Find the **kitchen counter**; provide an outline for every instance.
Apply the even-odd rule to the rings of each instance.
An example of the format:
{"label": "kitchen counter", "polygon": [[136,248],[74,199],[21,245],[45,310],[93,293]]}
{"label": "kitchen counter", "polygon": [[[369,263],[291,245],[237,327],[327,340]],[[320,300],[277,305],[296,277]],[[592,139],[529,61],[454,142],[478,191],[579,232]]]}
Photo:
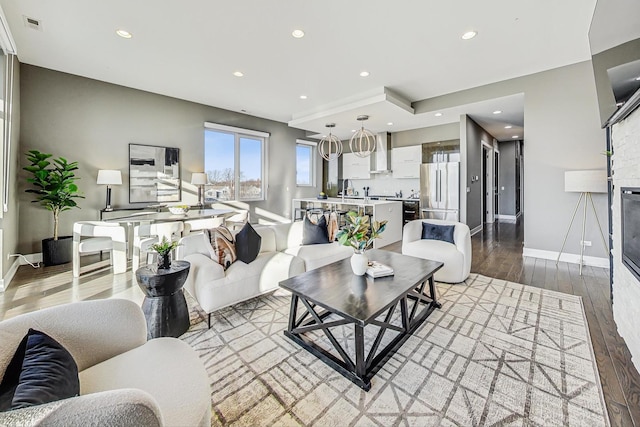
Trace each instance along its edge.
{"label": "kitchen counter", "polygon": [[292,220],[300,219],[300,217],[296,218],[296,212],[304,212],[304,209],[311,208],[319,208],[342,211],[352,210],[356,211],[360,214],[370,215],[372,221],[388,221],[386,228],[380,238],[374,240],[373,248],[379,248],[401,240],[402,236],[403,218],[403,206],[402,201],[396,200],[377,200],[351,199],[345,197],[344,203],[341,198],[329,198],[325,199],[309,198],[292,199]]}

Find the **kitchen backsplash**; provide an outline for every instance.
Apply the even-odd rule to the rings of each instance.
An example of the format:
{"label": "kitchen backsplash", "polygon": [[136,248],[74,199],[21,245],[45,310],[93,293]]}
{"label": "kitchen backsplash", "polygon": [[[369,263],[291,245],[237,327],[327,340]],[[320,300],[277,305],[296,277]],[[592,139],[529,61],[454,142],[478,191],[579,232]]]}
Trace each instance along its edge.
{"label": "kitchen backsplash", "polygon": [[350,181],[354,191],[357,191],[359,195],[364,195],[363,187],[369,187],[369,195],[374,195],[395,196],[398,192],[402,191],[402,196],[406,198],[410,196],[411,192],[419,193],[420,189],[420,179],[404,179],[392,178],[390,174],[379,174],[377,175],[373,175],[373,178],[364,180],[362,179],[355,179]]}

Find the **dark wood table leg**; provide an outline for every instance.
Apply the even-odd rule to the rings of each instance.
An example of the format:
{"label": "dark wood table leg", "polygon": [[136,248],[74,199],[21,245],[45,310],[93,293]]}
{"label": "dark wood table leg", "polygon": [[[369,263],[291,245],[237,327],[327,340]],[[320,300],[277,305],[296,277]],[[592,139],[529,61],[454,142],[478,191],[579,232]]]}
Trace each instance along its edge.
{"label": "dark wood table leg", "polygon": [[434,279],[433,275],[427,280],[429,280],[429,284],[430,296],[432,300],[432,305],[436,307],[437,308],[441,308],[442,304],[437,301],[437,296],[436,292]]}
{"label": "dark wood table leg", "polygon": [[366,365],[364,355],[364,330],[363,325],[355,324],[355,356],[356,360],[355,373],[365,384],[369,382],[366,378]]}
{"label": "dark wood table leg", "polygon": [[292,295],[288,325],[288,331],[290,332],[295,328],[296,324],[297,311],[298,303],[298,296],[294,295]]}

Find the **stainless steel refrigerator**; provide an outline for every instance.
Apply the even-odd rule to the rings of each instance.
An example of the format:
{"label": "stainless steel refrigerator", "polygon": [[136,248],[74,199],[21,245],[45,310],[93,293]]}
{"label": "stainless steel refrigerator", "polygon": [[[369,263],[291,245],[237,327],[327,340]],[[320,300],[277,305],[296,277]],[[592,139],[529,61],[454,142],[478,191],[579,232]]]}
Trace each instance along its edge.
{"label": "stainless steel refrigerator", "polygon": [[459,221],[459,208],[460,204],[459,183],[459,173],[460,169],[459,162],[443,162],[441,163],[427,163],[421,165],[420,174],[420,190],[421,202],[420,206],[423,218],[443,219],[455,221]]}

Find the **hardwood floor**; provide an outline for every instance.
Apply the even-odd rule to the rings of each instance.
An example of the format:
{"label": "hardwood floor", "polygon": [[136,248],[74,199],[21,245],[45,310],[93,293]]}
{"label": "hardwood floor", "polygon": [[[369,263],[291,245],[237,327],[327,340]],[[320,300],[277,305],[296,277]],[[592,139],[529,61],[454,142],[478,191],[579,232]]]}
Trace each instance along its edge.
{"label": "hardwood floor", "polygon": [[[485,224],[485,230],[472,237],[473,257],[472,272],[511,281],[581,296],[583,301],[611,425],[640,427],[640,376],[631,362],[631,356],[626,345],[616,331],[609,294],[609,270],[585,266],[580,277],[578,265],[561,262],[556,268],[554,261],[522,257],[523,223]],[[85,274],[75,280],[72,276],[70,264],[59,266],[35,269],[27,265],[20,267],[7,291],[0,295],[0,319],[7,319],[26,312],[74,301],[116,297],[127,298],[141,303],[143,295],[132,277],[131,271],[115,276],[111,274],[108,267]],[[401,244],[396,243],[385,248],[400,252]],[[89,257],[85,257],[87,262],[96,261]]]}

